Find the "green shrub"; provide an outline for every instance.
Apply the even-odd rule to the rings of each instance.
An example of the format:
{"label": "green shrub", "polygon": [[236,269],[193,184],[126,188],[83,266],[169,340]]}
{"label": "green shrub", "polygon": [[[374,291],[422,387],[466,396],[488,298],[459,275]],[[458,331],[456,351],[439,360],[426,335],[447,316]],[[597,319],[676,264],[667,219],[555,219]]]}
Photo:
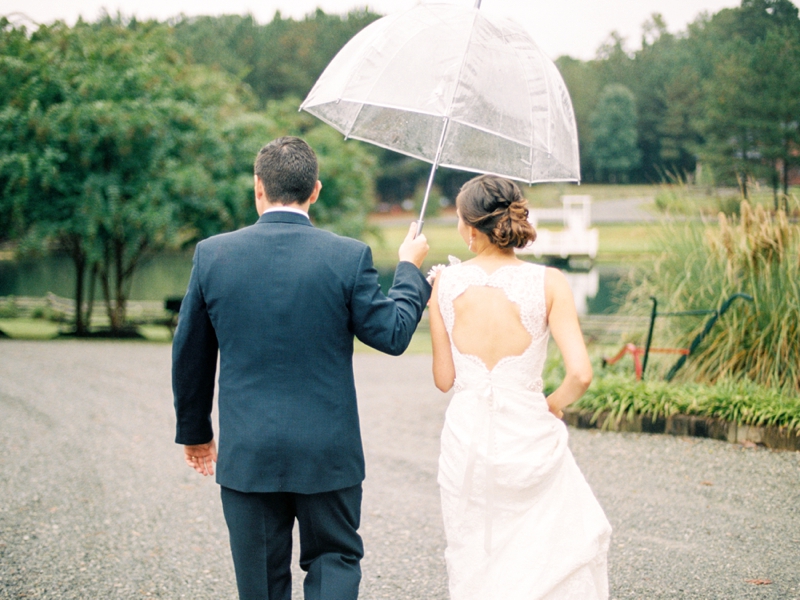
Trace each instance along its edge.
{"label": "green shrub", "polygon": [[55,310],[50,306],[40,306],[33,309],[31,313],[31,318],[57,322],[65,322],[70,321],[64,313]]}
{"label": "green shrub", "polygon": [[648,416],[654,419],[680,414],[714,417],[741,424],[762,426],[767,425],[779,426],[800,431],[800,398],[787,396],[775,390],[745,381],[724,380],[714,386],[693,383],[673,384],[662,381],[634,381],[631,376],[615,375],[596,377],[589,391],[572,407],[592,411],[596,420],[601,413],[608,413],[611,422],[618,422],[624,419],[631,420],[638,415]]}
{"label": "green shrub", "polygon": [[15,300],[13,296],[8,296],[0,305],[0,318],[17,318],[19,315],[19,310],[16,305]]}

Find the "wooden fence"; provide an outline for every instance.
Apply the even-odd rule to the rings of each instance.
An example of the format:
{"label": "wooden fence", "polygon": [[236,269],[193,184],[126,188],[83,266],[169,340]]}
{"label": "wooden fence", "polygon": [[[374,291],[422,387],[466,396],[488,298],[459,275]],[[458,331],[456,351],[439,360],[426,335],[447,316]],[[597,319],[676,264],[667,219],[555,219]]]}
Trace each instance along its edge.
{"label": "wooden fence", "polygon": [[[61,297],[49,292],[43,297],[10,296],[0,297],[0,314],[7,316],[30,318],[42,317],[57,322],[70,322],[75,320],[75,300]],[[134,325],[151,324],[169,324],[174,316],[174,312],[166,310],[164,302],[154,301],[132,301],[126,302],[126,312],[128,320]],[[108,324],[105,302],[94,302],[92,308],[92,325]],[[85,302],[83,309],[89,308]]]}

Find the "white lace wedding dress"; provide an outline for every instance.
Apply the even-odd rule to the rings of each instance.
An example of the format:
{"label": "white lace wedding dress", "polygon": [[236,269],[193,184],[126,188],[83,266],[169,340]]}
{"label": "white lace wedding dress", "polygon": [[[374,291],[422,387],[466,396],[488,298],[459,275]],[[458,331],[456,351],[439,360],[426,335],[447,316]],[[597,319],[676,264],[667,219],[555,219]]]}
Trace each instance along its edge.
{"label": "white lace wedding dress", "polygon": [[[543,266],[527,263],[502,267],[489,275],[478,266],[458,263],[440,272],[438,302],[451,343],[456,375],[453,397],[448,408],[442,435],[438,477],[447,542],[446,556],[451,600],[591,600],[608,598],[606,555],[612,529],[568,448],[568,433],[565,424],[548,411],[541,378],[549,335],[547,323]],[[522,324],[533,340],[522,355],[503,357],[490,371],[479,357],[461,353],[451,340],[455,319],[454,300],[472,286],[489,286],[503,290],[507,298],[519,307]]]}

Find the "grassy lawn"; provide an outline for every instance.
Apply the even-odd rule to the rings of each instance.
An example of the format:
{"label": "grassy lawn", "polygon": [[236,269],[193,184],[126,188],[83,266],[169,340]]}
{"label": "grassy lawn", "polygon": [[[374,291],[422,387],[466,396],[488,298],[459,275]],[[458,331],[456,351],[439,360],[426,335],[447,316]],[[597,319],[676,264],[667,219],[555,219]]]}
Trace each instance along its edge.
{"label": "grassy lawn", "polygon": [[[426,223],[424,231],[430,246],[430,251],[425,263],[425,269],[435,264],[448,263],[448,255],[453,255],[466,260],[470,254],[464,242],[458,233],[455,225],[439,225]],[[372,247],[374,263],[380,268],[392,268],[398,263],[397,250],[408,232],[408,223],[403,224],[388,224],[380,228],[381,239],[371,236],[365,240]]]}
{"label": "grassy lawn", "polygon": [[[0,319],[0,330],[9,337],[15,339],[38,340],[48,340],[57,338],[60,331],[68,327],[42,319],[15,318],[13,319]],[[166,327],[158,325],[145,325],[138,328],[139,333],[148,341],[157,342],[171,342],[170,330]]]}
{"label": "grassy lawn", "polygon": [[[421,325],[419,329],[415,333],[408,348],[404,354],[421,355],[427,355],[431,354],[431,347],[430,334],[429,330]],[[380,352],[362,343],[356,339],[354,349],[354,353],[378,353]]]}
{"label": "grassy lawn", "polygon": [[[615,263],[648,260],[656,250],[655,241],[663,228],[659,223],[645,224],[598,225],[600,246],[597,261],[605,263]],[[424,231],[431,249],[424,265],[424,270],[435,264],[448,263],[448,254],[466,260],[472,256],[457,231],[455,225],[426,224]],[[387,224],[381,227],[381,240],[374,237],[366,241],[372,246],[375,265],[380,268],[393,268],[397,262],[397,249],[406,235],[408,226],[404,224]]]}
{"label": "grassy lawn", "polygon": [[56,338],[61,327],[59,324],[40,319],[34,319],[16,318],[14,319],[0,319],[0,330],[10,337],[20,339],[46,340]]}
{"label": "grassy lawn", "polygon": [[605,263],[625,263],[651,260],[658,249],[657,240],[663,235],[664,227],[659,223],[645,223],[635,224],[605,224],[596,226],[599,230],[599,247],[597,261]]}
{"label": "grassy lawn", "polygon": [[533,207],[561,207],[561,195],[590,195],[594,201],[599,201],[615,199],[654,197],[659,189],[657,185],[644,184],[636,185],[584,184],[579,185],[564,183],[540,184],[532,186],[521,186],[522,191]]}
{"label": "grassy lawn", "polygon": [[158,342],[167,342],[171,343],[172,337],[170,330],[166,326],[158,325],[143,325],[138,327],[139,333],[145,337],[147,341]]}

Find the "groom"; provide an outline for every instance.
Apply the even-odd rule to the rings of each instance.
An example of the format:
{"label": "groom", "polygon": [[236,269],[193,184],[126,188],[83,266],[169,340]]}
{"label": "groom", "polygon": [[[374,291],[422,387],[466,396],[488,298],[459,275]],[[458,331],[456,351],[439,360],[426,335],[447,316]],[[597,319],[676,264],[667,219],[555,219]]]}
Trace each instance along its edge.
{"label": "groom", "polygon": [[[406,349],[432,291],[419,268],[429,248],[423,235],[414,239],[415,224],[399,249],[399,262],[388,298],[381,292],[368,245],[315,228],[308,219],[309,206],[319,198],[321,186],[315,152],[300,138],[282,137],[261,148],[255,163],[255,204],[260,217],[254,225],[198,243],[173,345],[173,386],[177,425],[176,442],[185,446],[185,461],[203,475],[212,475],[215,462],[230,539],[240,599],[291,600],[291,532],[295,520],[299,521],[300,565],[306,572],[304,588],[306,600],[348,600],[357,598],[363,545],[358,532],[364,468],[352,364],[354,336],[378,350],[397,356]],[[219,451],[217,455],[211,419],[218,352],[219,356]]]}

